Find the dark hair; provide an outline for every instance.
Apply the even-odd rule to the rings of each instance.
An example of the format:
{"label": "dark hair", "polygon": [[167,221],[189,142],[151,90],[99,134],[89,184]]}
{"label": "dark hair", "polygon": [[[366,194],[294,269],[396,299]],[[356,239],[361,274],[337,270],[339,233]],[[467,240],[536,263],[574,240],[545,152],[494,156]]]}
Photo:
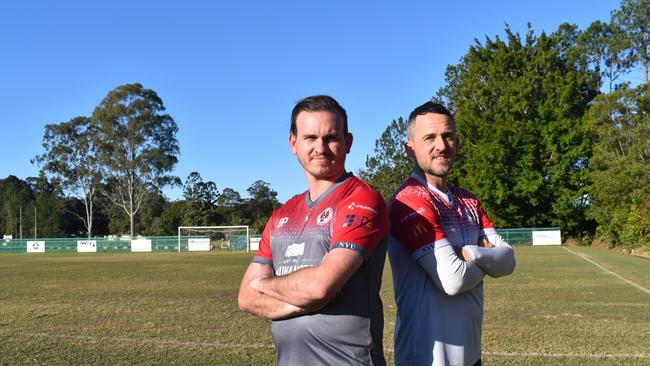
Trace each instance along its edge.
{"label": "dark hair", "polygon": [[296,119],[299,113],[303,111],[312,112],[323,111],[327,111],[335,114],[343,126],[344,135],[348,135],[348,129],[347,114],[344,108],[333,98],[327,95],[316,95],[304,98],[298,102],[293,109],[291,117],[291,122],[290,131],[293,136],[297,135]]}
{"label": "dark hair", "polygon": [[407,129],[410,129],[414,123],[417,116],[422,115],[429,113],[433,113],[445,115],[449,117],[455,130],[455,122],[454,118],[448,109],[440,104],[429,101],[416,108],[410,113],[407,124]]}

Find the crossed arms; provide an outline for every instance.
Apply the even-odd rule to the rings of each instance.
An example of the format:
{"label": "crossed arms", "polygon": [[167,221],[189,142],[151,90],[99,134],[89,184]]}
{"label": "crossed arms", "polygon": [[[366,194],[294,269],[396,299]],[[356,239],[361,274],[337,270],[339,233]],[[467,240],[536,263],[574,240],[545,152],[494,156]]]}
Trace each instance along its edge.
{"label": "crossed arms", "polygon": [[284,276],[275,276],[271,265],[255,263],[250,264],[241,282],[238,300],[240,310],[263,318],[275,320],[319,310],[330,302],[362,264],[364,260],[362,255],[354,251],[343,248],[336,248],[331,250],[317,266],[304,268]]}
{"label": "crossed arms", "polygon": [[497,233],[489,235],[489,239],[484,237],[480,238],[478,243],[474,245],[465,245],[460,253],[456,252],[450,243],[436,246],[434,250],[418,259],[418,263],[425,270],[436,286],[450,296],[458,295],[473,288],[481,282],[485,274],[495,277],[511,274],[515,267],[515,261],[514,252],[508,243],[503,240]]}

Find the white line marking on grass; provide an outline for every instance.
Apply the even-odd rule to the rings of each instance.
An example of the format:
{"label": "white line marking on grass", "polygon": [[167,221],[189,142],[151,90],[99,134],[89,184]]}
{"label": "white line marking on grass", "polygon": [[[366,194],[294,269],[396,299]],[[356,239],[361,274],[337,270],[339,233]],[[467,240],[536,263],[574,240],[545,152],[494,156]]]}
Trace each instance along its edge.
{"label": "white line marking on grass", "polygon": [[549,353],[527,352],[499,352],[483,351],[483,355],[488,355],[512,357],[538,357],[561,358],[589,358],[593,359],[600,358],[650,358],[650,354],[639,353],[625,354],[588,353]]}
{"label": "white line marking on grass", "polygon": [[591,263],[606,272],[614,276],[635,287],[646,293],[650,294],[650,290],[636,283],[631,281],[612,271],[606,268],[594,261],[588,258],[584,255],[580,253],[577,253],[571,250],[566,247],[563,247],[568,251],[573,254]]}

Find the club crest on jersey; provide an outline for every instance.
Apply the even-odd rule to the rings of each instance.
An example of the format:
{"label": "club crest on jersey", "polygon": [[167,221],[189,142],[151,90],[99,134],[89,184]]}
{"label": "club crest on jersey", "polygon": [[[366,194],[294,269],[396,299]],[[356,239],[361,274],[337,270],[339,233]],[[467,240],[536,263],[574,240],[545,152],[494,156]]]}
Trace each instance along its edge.
{"label": "club crest on jersey", "polygon": [[277,226],[277,228],[281,228],[283,225],[287,223],[289,218],[287,217],[283,217],[279,219]]}
{"label": "club crest on jersey", "polygon": [[316,223],[319,225],[323,225],[329,222],[333,216],[333,212],[330,206],[323,211],[321,212],[317,218]]}

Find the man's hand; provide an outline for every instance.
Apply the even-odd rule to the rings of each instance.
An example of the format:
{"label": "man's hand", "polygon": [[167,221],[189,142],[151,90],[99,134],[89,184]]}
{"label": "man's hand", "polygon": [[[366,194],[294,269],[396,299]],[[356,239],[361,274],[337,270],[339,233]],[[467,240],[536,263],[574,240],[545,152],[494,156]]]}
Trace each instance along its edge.
{"label": "man's hand", "polygon": [[466,262],[471,261],[471,254],[469,250],[465,246],[461,248],[460,251],[459,257],[463,259]]}
{"label": "man's hand", "polygon": [[492,243],[487,240],[487,238],[481,238],[479,239],[479,243],[478,245],[485,248],[493,248],[494,246]]}
{"label": "man's hand", "polygon": [[267,281],[275,276],[270,265],[255,263],[251,263],[245,274],[241,284],[238,299],[238,303],[240,310],[264,318],[274,320],[280,319],[313,311],[314,309],[302,308],[283,301],[278,300],[260,292],[256,288],[260,286],[263,281]]}
{"label": "man's hand", "polygon": [[[467,247],[463,246],[462,248],[458,249],[456,249],[457,255],[465,261],[472,261],[473,256],[472,255],[470,251]],[[483,247],[487,249],[494,248],[494,245],[485,238],[480,238],[478,244],[479,247]]]}

